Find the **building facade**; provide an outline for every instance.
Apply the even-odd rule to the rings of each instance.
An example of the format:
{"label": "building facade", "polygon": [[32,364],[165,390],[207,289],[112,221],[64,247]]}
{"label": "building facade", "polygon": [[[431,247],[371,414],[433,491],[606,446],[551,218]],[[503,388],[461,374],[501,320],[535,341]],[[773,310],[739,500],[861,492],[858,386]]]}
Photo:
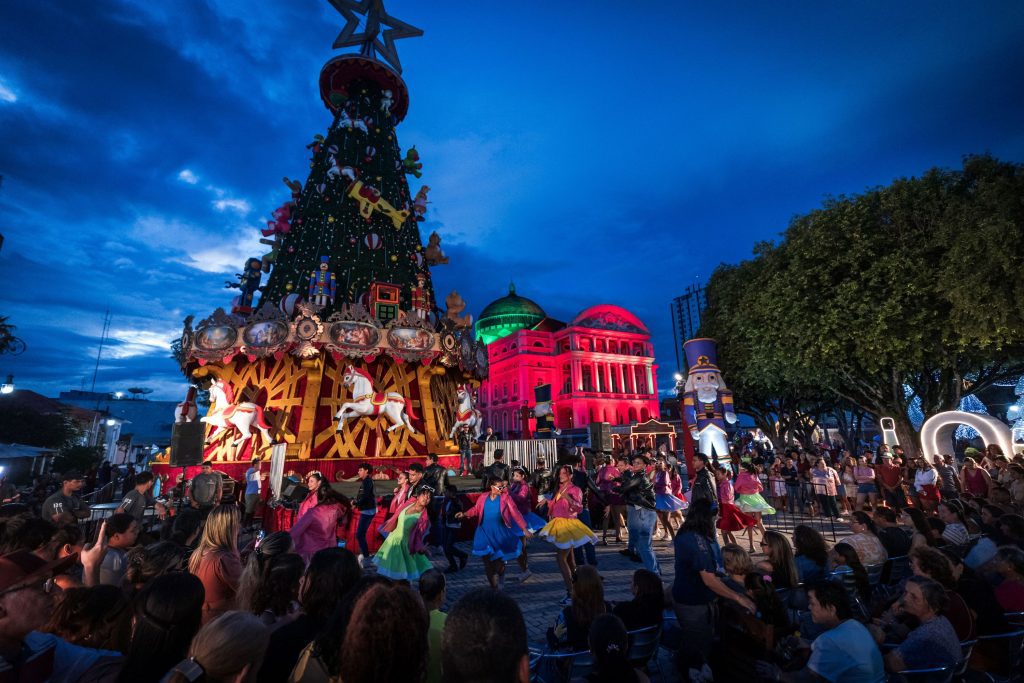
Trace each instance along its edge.
{"label": "building facade", "polygon": [[535,404],[534,387],[551,384],[555,426],[560,429],[582,428],[593,422],[606,422],[616,425],[644,422],[659,415],[657,392],[657,367],[648,329],[634,314],[621,307],[605,304],[588,307],[567,324],[547,317],[542,308],[531,300],[516,295],[514,287],[510,287],[509,295],[493,302],[479,316],[476,327],[477,338],[488,344],[489,377],[481,384],[477,404],[486,424],[503,436],[516,439],[535,430],[531,420],[524,425],[524,417]]}
{"label": "building facade", "polygon": [[685,377],[687,370],[683,345],[688,339],[697,338],[702,314],[706,306],[705,290],[703,286],[694,284],[688,287],[683,295],[674,298],[670,304],[670,312],[672,318],[676,360],[676,371]]}

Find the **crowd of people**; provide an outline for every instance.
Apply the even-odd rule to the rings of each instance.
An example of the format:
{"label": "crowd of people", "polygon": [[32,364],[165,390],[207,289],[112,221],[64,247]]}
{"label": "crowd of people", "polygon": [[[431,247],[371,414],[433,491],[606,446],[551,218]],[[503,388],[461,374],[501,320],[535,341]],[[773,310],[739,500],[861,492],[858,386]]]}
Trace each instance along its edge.
{"label": "crowd of people", "polygon": [[[254,460],[236,501],[224,502],[222,477],[206,462],[175,509],[153,501],[154,474],[144,470],[123,483],[118,508],[104,520],[95,539],[87,539],[82,521],[89,514],[78,496],[85,478],[75,471],[58,477],[60,486],[35,506],[8,502],[0,536],[0,681],[527,681],[531,675],[526,628],[520,608],[504,591],[506,566],[518,565],[517,582],[531,578],[527,543],[534,536],[552,545],[566,593],[541,644],[551,652],[591,652],[591,680],[646,681],[646,672],[628,659],[632,630],[662,626],[662,639],[676,649],[679,675],[729,680],[799,679],[812,674],[830,681],[881,681],[888,671],[965,664],[965,642],[1011,632],[1024,609],[1024,524],[1019,501],[1022,461],[996,452],[969,453],[960,466],[951,458],[912,462],[885,448],[858,457],[798,452],[719,463],[698,453],[688,474],[669,454],[646,451],[620,457],[563,451],[550,471],[542,461],[532,472],[499,457],[483,471],[483,492],[467,504],[435,457],[411,465],[388,496],[378,496],[369,464],[360,466],[358,492],[350,501],[315,471],[306,474],[308,492],[289,531],[250,534],[264,477]],[[631,581],[631,600],[608,602],[593,546],[612,542],[639,565]],[[804,511],[848,516],[850,533],[832,545],[808,523],[786,534],[764,525],[790,506]],[[446,613],[446,576],[464,570],[470,557],[479,558],[489,587],[466,594]],[[992,670],[1008,666],[1007,649],[985,640],[970,652],[971,663]],[[658,536],[673,546],[675,575],[666,586],[653,544]],[[357,548],[338,547],[339,528],[354,516]],[[835,494],[804,487],[835,472]],[[772,473],[797,469],[797,483],[775,486]],[[379,507],[387,506],[386,523],[372,528]],[[384,539],[374,554],[368,541],[375,533]],[[447,569],[435,568],[432,559],[444,556]]]}

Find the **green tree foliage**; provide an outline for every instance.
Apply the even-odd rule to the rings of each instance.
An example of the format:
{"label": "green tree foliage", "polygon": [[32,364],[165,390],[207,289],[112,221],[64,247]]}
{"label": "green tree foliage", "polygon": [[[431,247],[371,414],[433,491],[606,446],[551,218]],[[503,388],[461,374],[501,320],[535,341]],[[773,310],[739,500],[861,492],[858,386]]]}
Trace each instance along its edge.
{"label": "green tree foliage", "polygon": [[980,156],[966,158],[961,170],[932,169],[918,178],[900,179],[883,188],[827,200],[821,208],[793,219],[780,244],[758,244],[752,260],[718,267],[707,285],[708,306],[700,332],[718,339],[724,372],[745,412],[775,412],[774,401],[818,405],[823,395],[832,402],[841,401],[875,416],[893,416],[902,443],[916,450],[916,439],[905,412],[914,395],[921,398],[924,415],[955,408],[967,388],[976,392],[996,381],[1019,375],[1024,367],[1024,285],[1019,269],[1024,257],[1024,166]]}
{"label": "green tree foliage", "polygon": [[16,443],[38,447],[60,449],[69,448],[80,443],[83,433],[81,426],[66,413],[42,414],[33,411],[13,409],[0,411],[0,443]]}
{"label": "green tree foliage", "polygon": [[52,471],[64,473],[70,470],[77,470],[84,473],[89,468],[100,465],[105,450],[100,446],[75,445],[68,448],[63,449],[54,460]]}
{"label": "green tree foliage", "polygon": [[24,343],[14,335],[17,326],[11,325],[8,321],[8,317],[0,316],[0,355],[11,353],[19,353],[24,350]]}

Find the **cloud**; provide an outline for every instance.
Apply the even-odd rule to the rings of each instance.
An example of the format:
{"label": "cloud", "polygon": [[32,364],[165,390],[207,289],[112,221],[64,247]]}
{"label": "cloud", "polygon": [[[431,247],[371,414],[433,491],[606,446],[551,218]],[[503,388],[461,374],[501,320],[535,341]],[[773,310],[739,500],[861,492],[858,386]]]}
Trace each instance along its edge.
{"label": "cloud", "polygon": [[191,170],[186,168],[180,171],[177,176],[179,180],[188,184],[193,185],[197,184],[199,180],[198,176]]}
{"label": "cloud", "polygon": [[251,206],[248,200],[232,198],[214,200],[213,204],[214,208],[222,212],[229,210],[233,211],[243,216],[247,214],[251,211]]}
{"label": "cloud", "polygon": [[0,102],[10,103],[14,103],[18,101],[18,95],[2,80],[0,80]]}

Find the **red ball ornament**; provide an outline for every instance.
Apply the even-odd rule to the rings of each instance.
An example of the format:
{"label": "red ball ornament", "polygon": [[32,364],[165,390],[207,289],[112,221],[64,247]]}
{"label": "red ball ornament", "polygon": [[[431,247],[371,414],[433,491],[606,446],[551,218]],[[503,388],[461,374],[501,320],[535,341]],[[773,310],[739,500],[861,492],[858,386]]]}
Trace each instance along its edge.
{"label": "red ball ornament", "polygon": [[375,233],[368,233],[364,239],[364,243],[366,247],[372,250],[380,250],[383,246],[383,241],[379,234]]}
{"label": "red ball ornament", "polygon": [[350,245],[354,245],[353,246],[357,243],[357,241],[355,237],[350,237],[349,240]]}

